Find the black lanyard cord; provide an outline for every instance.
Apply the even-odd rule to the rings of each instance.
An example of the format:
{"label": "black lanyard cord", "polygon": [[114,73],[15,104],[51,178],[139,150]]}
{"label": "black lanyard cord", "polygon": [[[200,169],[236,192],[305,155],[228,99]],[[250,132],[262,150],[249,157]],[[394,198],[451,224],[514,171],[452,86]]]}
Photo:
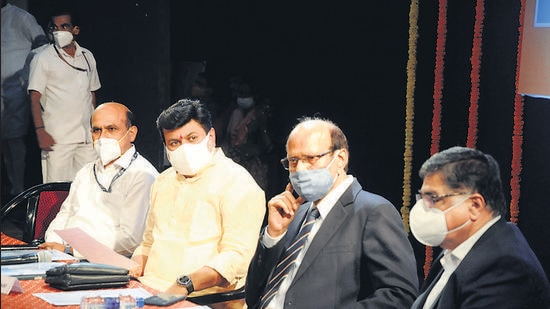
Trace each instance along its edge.
{"label": "black lanyard cord", "polygon": [[[68,65],[74,69],[79,71],[86,72],[87,72],[87,70],[82,68],[77,67],[71,64],[61,55],[59,51],[54,44],[53,46],[59,57],[62,60]],[[89,71],[91,72],[91,68],[90,64],[85,55],[85,51],[82,51],[83,56],[88,66]]]}
{"label": "black lanyard cord", "polygon": [[94,162],[93,171],[96,182],[102,190],[103,191],[107,193],[111,193],[111,188],[114,182],[129,168],[133,161],[137,158],[138,154],[137,150],[133,156],[127,168],[121,168],[113,178],[110,184],[109,183],[109,188],[105,188],[99,181],[97,177],[96,169],[96,165]]}

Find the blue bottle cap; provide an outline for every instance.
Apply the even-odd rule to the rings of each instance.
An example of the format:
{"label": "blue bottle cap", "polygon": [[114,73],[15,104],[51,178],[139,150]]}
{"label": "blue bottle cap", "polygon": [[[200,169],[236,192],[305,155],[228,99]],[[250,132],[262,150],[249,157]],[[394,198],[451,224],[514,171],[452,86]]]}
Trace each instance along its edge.
{"label": "blue bottle cap", "polygon": [[143,308],[145,305],[144,299],[145,298],[140,297],[136,298],[136,307],[139,308]]}

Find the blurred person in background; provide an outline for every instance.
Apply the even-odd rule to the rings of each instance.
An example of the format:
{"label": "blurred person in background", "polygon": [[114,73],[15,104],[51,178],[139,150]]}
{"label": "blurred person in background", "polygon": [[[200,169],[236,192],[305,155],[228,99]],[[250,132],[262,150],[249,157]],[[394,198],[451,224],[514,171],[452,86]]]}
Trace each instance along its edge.
{"label": "blurred person in background", "polygon": [[25,163],[26,151],[25,138],[29,131],[30,115],[30,106],[29,97],[26,90],[29,76],[27,59],[30,55],[31,50],[48,43],[47,37],[33,15],[18,7],[1,0],[1,120],[2,158],[9,183],[8,194],[10,198],[22,192],[25,186]]}

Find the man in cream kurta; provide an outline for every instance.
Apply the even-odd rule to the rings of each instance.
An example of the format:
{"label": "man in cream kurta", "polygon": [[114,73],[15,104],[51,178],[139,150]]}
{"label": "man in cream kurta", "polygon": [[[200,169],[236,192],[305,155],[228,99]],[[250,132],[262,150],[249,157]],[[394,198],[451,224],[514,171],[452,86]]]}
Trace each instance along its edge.
{"label": "man in cream kurta", "polygon": [[[189,178],[179,174],[171,167],[159,175],[152,187],[150,209],[143,242],[133,254],[149,256],[141,282],[156,289],[163,291],[169,288],[179,276],[192,272],[206,265],[214,269],[226,279],[232,289],[244,285],[249,262],[253,256],[261,223],[265,212],[265,198],[264,193],[245,169],[225,156],[220,148],[216,148],[212,162],[204,167],[196,176]],[[220,287],[213,287],[195,293],[206,294],[226,290]]]}

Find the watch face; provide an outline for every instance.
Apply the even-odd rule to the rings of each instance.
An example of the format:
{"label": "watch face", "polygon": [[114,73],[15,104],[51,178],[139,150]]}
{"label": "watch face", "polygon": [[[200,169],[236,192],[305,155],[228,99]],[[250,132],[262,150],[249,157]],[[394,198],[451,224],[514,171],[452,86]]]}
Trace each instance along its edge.
{"label": "watch face", "polygon": [[180,286],[186,287],[186,288],[189,294],[190,293],[194,291],[194,287],[191,280],[188,276],[182,276],[177,279],[177,284]]}

